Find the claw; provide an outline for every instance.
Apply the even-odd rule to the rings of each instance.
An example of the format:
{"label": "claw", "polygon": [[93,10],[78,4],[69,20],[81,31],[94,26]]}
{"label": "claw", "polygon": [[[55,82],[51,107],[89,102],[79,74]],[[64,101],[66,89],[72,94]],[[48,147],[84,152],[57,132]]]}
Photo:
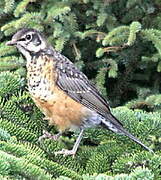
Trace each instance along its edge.
{"label": "claw", "polygon": [[54,153],[56,157],[58,154],[62,154],[64,156],[72,155],[74,159],[76,152],[77,151],[71,150],[63,149],[60,151],[58,151]]}
{"label": "claw", "polygon": [[63,156],[72,155],[73,157],[74,158],[77,151],[79,145],[82,138],[83,132],[85,130],[82,129],[72,149],[73,150],[62,149],[61,151],[55,152],[55,156],[59,154],[63,154]]}
{"label": "claw", "polygon": [[48,138],[54,140],[55,141],[59,139],[59,137],[63,134],[60,132],[57,134],[53,135],[48,132],[44,130],[43,131],[43,135],[39,137],[38,141],[42,141],[42,139]]}

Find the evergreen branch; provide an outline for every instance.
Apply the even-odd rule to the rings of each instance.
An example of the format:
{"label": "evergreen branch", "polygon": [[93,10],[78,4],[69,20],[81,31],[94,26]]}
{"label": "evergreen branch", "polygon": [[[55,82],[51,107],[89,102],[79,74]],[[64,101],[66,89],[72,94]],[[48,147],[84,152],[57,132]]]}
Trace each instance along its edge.
{"label": "evergreen branch", "polygon": [[[0,84],[3,84],[3,86],[0,86],[0,96],[3,97],[9,96],[9,95],[17,92],[20,88],[24,86],[24,79],[20,79],[22,78],[17,74],[15,73],[5,72],[1,72],[0,75]],[[0,105],[1,107],[1,103]]]}
{"label": "evergreen branch", "polygon": [[116,78],[117,76],[118,66],[116,62],[112,59],[107,59],[106,62],[110,65],[108,75],[110,77]]}
{"label": "evergreen branch", "polygon": [[36,2],[36,0],[24,0],[19,3],[14,11],[14,15],[15,17],[19,17],[20,15],[26,11],[27,5],[31,2]]}
{"label": "evergreen branch", "polygon": [[122,37],[124,40],[124,33],[128,33],[129,31],[129,27],[127,26],[121,26],[119,27],[118,27],[114,29],[110,32],[108,34],[104,39],[102,42],[102,45],[105,46],[109,44],[111,44],[112,39],[118,36],[116,35],[119,35],[120,37],[118,41],[118,42],[123,40],[120,38]]}
{"label": "evergreen branch", "polygon": [[106,34],[104,32],[100,32],[96,30],[88,30],[86,31],[81,34],[81,38],[84,39],[87,37],[92,36],[95,34],[97,35],[97,38],[98,36],[101,37],[102,40],[104,38]]}
{"label": "evergreen branch", "polygon": [[107,13],[103,12],[102,11],[99,15],[98,13],[97,21],[96,22],[98,26],[98,27],[102,26],[107,18]]}
{"label": "evergreen branch", "polygon": [[161,56],[161,43],[160,39],[161,31],[160,30],[152,29],[145,29],[147,30],[143,30],[142,29],[141,34],[143,37],[144,38],[148,40],[148,41],[152,41],[152,42],[158,51]]}
{"label": "evergreen branch", "polygon": [[5,140],[3,141],[10,140],[11,137],[9,133],[5,130],[1,128],[0,129],[0,140]]}
{"label": "evergreen branch", "polygon": [[0,128],[7,130],[7,132],[9,132],[12,136],[16,136],[18,140],[19,139],[27,141],[37,142],[37,136],[33,133],[32,133],[24,128],[9,121],[4,119],[0,119]]}
{"label": "evergreen branch", "polygon": [[[52,175],[47,172],[39,167],[33,164],[29,163],[30,162],[25,159],[21,158],[18,158],[12,155],[2,151],[0,151],[0,157],[1,161],[0,162],[4,161],[8,163],[10,166],[10,172],[7,172],[10,174],[12,170],[12,174],[14,172],[16,174],[22,175],[27,178],[31,179],[40,180],[50,180],[52,179]],[[0,166],[1,167],[2,167],[2,163]],[[4,169],[3,170],[4,172]]]}
{"label": "evergreen branch", "polygon": [[79,50],[74,42],[72,44],[73,47],[76,60],[80,60],[81,58],[81,54],[80,50]]}
{"label": "evergreen branch", "polygon": [[137,167],[139,168],[135,168],[130,174],[122,174],[124,173],[117,175],[113,176],[109,176],[104,174],[94,175],[83,175],[83,180],[90,180],[88,179],[93,180],[97,179],[100,180],[98,179],[105,180],[103,179],[114,180],[128,180],[141,179],[139,178],[144,179],[153,180],[154,176],[154,175],[151,170],[150,170],[147,168]]}
{"label": "evergreen branch", "polygon": [[58,19],[62,21],[63,23],[63,16],[67,15],[71,10],[72,9],[68,6],[63,6],[65,7],[51,7],[48,12],[48,14],[46,20],[48,21],[52,21],[56,19]]}
{"label": "evergreen branch", "polygon": [[45,155],[43,151],[41,149],[34,145],[30,143],[26,144],[15,144],[1,141],[0,144],[0,150],[13,155],[19,158],[27,159],[28,162],[39,167],[39,168],[43,169],[54,176],[54,177],[58,177],[62,175],[69,177],[73,179],[83,179],[77,173],[69,169],[62,166],[57,163],[45,159]]}
{"label": "evergreen branch", "polygon": [[69,39],[68,37],[60,37],[54,42],[56,43],[55,48],[56,50],[61,52],[63,49],[65,44],[66,44]]}
{"label": "evergreen branch", "polygon": [[[8,46],[5,45],[6,42],[2,43],[1,42],[0,49],[0,57],[1,57],[12,54],[16,52],[16,49],[12,47]],[[1,58],[0,60],[1,62]]]}
{"label": "evergreen branch", "polygon": [[[161,159],[159,155],[152,155],[151,153],[147,152],[139,152],[135,154],[127,154],[125,159],[125,155],[121,157],[113,164],[112,168],[116,173],[120,173],[124,172],[127,173],[131,172],[132,169],[139,167],[145,167],[150,169],[154,172],[155,170],[154,179],[159,179],[160,177],[160,173],[161,171],[159,167],[157,166],[160,166]],[[144,178],[144,175],[143,176]]]}
{"label": "evergreen branch", "polygon": [[103,68],[99,69],[99,71],[96,77],[96,84],[97,86],[104,96],[105,98],[107,96],[106,89],[104,86],[106,78],[107,69],[106,68]]}
{"label": "evergreen branch", "polygon": [[4,31],[4,32],[6,36],[11,34],[16,31],[16,30],[21,28],[24,27],[28,27],[26,26],[34,28],[35,27],[37,29],[42,30],[43,28],[44,27],[40,24],[43,18],[41,13],[36,13],[32,12],[34,13],[27,13],[23,15],[20,19],[11,21],[11,22],[1,27],[1,30]]}
{"label": "evergreen branch", "polygon": [[127,46],[125,45],[123,46],[114,46],[110,47],[102,48],[97,49],[96,54],[96,55],[98,58],[104,55],[105,52],[109,53],[110,52],[116,52],[120,50],[121,50]]}
{"label": "evergreen branch", "polygon": [[136,33],[140,31],[141,29],[141,24],[138,22],[132,22],[130,26],[130,30],[129,28],[130,31],[128,39],[127,45],[130,46],[133,44],[136,39]]}
{"label": "evergreen branch", "polygon": [[5,2],[4,13],[8,13],[12,12],[13,9],[15,4],[15,0],[5,0]]}
{"label": "evergreen branch", "polygon": [[73,179],[79,180],[82,179],[80,175],[73,171],[64,167],[61,165],[59,165],[59,164],[52,161],[47,160],[40,158],[42,157],[34,156],[36,157],[32,156],[29,155],[29,156],[25,158],[29,158],[32,163],[42,168],[43,170],[43,168],[47,170],[48,172],[52,173],[52,174],[54,177],[63,176],[61,175],[69,177]]}
{"label": "evergreen branch", "polygon": [[0,58],[0,71],[4,71],[13,70],[17,69],[25,65],[25,63],[23,59],[21,58],[23,57],[11,56],[6,56],[8,57],[4,57]]}

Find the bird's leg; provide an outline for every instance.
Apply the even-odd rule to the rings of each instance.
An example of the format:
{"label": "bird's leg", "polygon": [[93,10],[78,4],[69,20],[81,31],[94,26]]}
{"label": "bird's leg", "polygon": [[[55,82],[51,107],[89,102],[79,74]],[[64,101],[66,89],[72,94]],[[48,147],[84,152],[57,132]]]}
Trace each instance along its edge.
{"label": "bird's leg", "polygon": [[40,141],[43,139],[48,138],[56,141],[56,140],[60,139],[59,138],[62,134],[61,130],[59,133],[58,133],[54,135],[53,135],[48,132],[44,130],[43,131],[43,135],[39,137],[38,141],[39,140]]}
{"label": "bird's leg", "polygon": [[78,148],[83,135],[83,131],[85,130],[82,129],[72,149],[73,150],[62,149],[61,151],[55,152],[55,155],[59,154],[63,154],[65,156],[69,155],[73,155],[73,157],[74,157],[76,153]]}

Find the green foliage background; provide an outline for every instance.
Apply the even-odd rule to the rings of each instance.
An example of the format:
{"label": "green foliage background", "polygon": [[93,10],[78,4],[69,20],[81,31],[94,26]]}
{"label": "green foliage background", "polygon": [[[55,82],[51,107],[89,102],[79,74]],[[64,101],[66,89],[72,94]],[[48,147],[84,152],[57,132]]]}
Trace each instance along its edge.
{"label": "green foliage background", "polygon": [[[161,0],[75,0],[0,0],[0,65],[0,179],[13,180],[29,180],[27,179],[40,180],[56,179],[65,180],[73,179],[96,180],[102,180],[106,179],[113,180],[133,180],[137,179],[154,180],[161,179],[161,94],[160,96],[161,87]],[[25,66],[26,62],[16,49],[5,45],[6,41],[11,39],[12,34],[22,27],[30,27],[35,28],[43,32],[54,47],[65,55],[75,63],[97,86],[105,98],[108,98],[112,107],[117,107],[112,110],[114,115],[125,124],[126,128],[154,150],[154,154],[146,151],[125,137],[117,135],[102,129],[90,129],[86,131],[78,152],[74,160],[72,157],[54,156],[54,151],[64,148],[71,148],[77,136],[68,132],[60,141],[56,142],[46,139],[40,142],[38,141],[38,137],[42,135],[42,131],[46,130],[52,133],[57,132],[54,128],[48,126],[47,121],[43,120],[43,115],[34,104],[28,93],[26,83],[26,70]]]}

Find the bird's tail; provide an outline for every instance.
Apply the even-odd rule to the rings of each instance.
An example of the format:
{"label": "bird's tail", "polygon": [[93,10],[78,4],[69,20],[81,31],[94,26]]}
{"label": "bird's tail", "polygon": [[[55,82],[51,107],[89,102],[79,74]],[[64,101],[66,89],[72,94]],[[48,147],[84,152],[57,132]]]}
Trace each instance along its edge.
{"label": "bird's tail", "polygon": [[[144,144],[138,139],[126,130],[125,130],[122,125],[121,123],[118,127],[118,124],[115,124],[106,120],[102,120],[102,125],[106,128],[116,133],[118,133],[124,135],[128,137],[138,144],[145,148],[147,150],[151,152],[153,152],[151,149]],[[115,118],[114,116],[113,118]]]}

